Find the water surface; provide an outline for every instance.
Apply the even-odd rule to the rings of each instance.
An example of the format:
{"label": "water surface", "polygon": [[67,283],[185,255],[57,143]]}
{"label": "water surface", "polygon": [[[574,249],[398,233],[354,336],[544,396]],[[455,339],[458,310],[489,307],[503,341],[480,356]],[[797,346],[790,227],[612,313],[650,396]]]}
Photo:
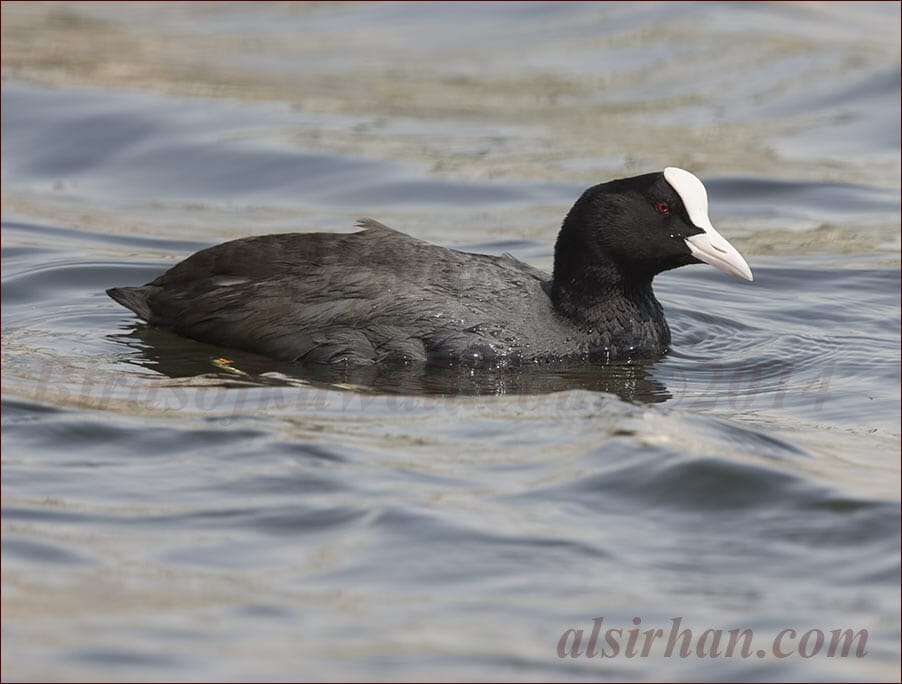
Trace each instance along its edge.
{"label": "water surface", "polygon": [[[3,410],[2,515],[3,679],[648,680],[899,680],[899,8],[894,4],[542,3],[292,5],[3,4],[2,293]],[[747,256],[756,278],[751,285],[698,265],[656,279],[674,337],[674,351],[663,359],[615,366],[545,367],[493,372],[433,368],[332,370],[299,367],[187,340],[142,324],[103,293],[107,287],[145,283],[194,250],[237,236],[289,230],[349,230],[365,214],[424,239],[473,251],[513,255],[548,270],[560,218],[587,185],[668,165],[689,167],[707,182],[714,224]],[[701,657],[558,657],[558,642],[567,628],[590,630],[596,616],[612,628],[668,628],[676,616],[697,635],[707,629],[751,629],[765,657]],[[770,645],[787,628],[868,630],[865,657],[776,656]]]}

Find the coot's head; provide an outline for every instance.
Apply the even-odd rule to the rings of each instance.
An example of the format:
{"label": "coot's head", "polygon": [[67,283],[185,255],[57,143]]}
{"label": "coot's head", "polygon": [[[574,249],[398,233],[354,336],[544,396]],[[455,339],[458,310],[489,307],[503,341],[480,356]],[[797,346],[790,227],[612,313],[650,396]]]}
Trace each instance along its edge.
{"label": "coot's head", "polygon": [[604,183],[587,189],[567,215],[558,238],[555,253],[554,281],[557,286],[591,289],[594,284],[627,283],[648,284],[657,273],[689,264],[705,262],[727,273],[752,281],[752,275],[747,263],[735,248],[714,229],[708,216],[708,201],[705,187],[696,176],[680,168],[668,167],[664,171]]}

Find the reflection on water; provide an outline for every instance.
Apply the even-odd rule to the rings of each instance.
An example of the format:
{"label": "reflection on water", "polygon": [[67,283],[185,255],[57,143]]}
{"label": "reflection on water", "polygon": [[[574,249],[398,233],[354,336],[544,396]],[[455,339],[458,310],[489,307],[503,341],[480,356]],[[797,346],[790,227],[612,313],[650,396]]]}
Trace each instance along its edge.
{"label": "reflection on water", "polygon": [[[2,440],[3,680],[301,679],[800,680],[899,681],[899,7],[898,3],[552,3],[92,3],[2,3]],[[367,214],[427,241],[518,258],[548,271],[560,219],[585,186],[670,165],[688,167],[706,180],[714,223],[749,258],[756,282],[742,284],[701,265],[663,274],[655,283],[673,334],[673,352],[646,364],[481,371],[427,367],[343,369],[300,366],[202,344],[146,326],[104,294],[106,287],[145,283],[188,254],[228,238],[270,232],[350,229]],[[599,615],[612,627],[666,627],[675,615],[691,630],[750,628],[763,649],[781,629],[868,630],[867,658],[665,658],[560,659],[555,648],[564,629],[585,628]]]}
{"label": "reflection on water", "polygon": [[285,363],[238,350],[227,350],[187,340],[171,333],[140,323],[130,333],[111,335],[111,339],[132,347],[138,353],[123,360],[174,378],[181,378],[205,375],[219,378],[225,387],[236,383],[270,385],[301,383],[319,387],[388,394],[439,396],[477,395],[540,394],[570,390],[585,390],[611,393],[626,401],[653,403],[665,401],[671,397],[665,386],[651,377],[646,363],[610,365],[557,366],[549,364],[520,367],[478,369],[417,364],[398,366],[337,367],[314,364]]}

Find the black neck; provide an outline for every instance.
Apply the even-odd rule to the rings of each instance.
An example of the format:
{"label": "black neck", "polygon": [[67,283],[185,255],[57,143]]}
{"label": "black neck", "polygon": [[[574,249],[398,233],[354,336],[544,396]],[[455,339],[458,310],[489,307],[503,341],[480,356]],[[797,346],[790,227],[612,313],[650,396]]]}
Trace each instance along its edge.
{"label": "black neck", "polygon": [[635,262],[626,267],[615,263],[601,250],[582,245],[580,232],[567,230],[566,221],[556,244],[554,272],[549,292],[554,308],[588,336],[590,353],[593,348],[610,350],[617,355],[630,355],[634,349],[638,355],[656,354],[666,349],[670,341],[670,333],[660,304],[654,296],[652,285],[654,274],[643,270]]}
{"label": "black neck", "polygon": [[618,299],[643,309],[651,302],[656,303],[652,289],[653,273],[644,272],[634,267],[626,269],[619,265],[602,252],[582,244],[581,232],[568,225],[573,217],[568,216],[556,242],[551,298],[560,312],[575,320],[584,320],[591,317],[592,310],[602,303]]}
{"label": "black neck", "polygon": [[613,310],[625,312],[631,311],[640,319],[661,309],[654,295],[651,277],[635,278],[624,277],[614,270],[593,268],[571,277],[560,277],[556,268],[550,293],[553,304],[558,311],[577,323],[591,325],[604,319]]}

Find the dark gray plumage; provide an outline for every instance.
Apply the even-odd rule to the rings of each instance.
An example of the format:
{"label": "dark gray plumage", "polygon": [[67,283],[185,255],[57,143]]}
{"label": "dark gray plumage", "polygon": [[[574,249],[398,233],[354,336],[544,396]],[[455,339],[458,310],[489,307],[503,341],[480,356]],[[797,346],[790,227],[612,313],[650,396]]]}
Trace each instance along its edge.
{"label": "dark gray plumage", "polygon": [[[671,337],[660,305],[652,294],[651,281],[656,272],[696,261],[682,238],[704,232],[676,210],[670,226],[654,226],[663,217],[653,209],[654,199],[680,206],[680,198],[658,173],[637,177],[624,189],[616,181],[589,189],[570,211],[557,240],[554,277],[506,255],[498,257],[460,252],[420,241],[367,218],[358,224],[364,230],[348,234],[284,234],[244,238],[201,250],[143,287],[112,288],[107,294],[151,324],[200,341],[261,353],[277,359],[323,364],[343,363],[353,365],[399,362],[461,363],[474,364],[547,361],[564,359],[605,360],[655,356],[665,352]],[[609,247],[623,239],[623,249]]]}

